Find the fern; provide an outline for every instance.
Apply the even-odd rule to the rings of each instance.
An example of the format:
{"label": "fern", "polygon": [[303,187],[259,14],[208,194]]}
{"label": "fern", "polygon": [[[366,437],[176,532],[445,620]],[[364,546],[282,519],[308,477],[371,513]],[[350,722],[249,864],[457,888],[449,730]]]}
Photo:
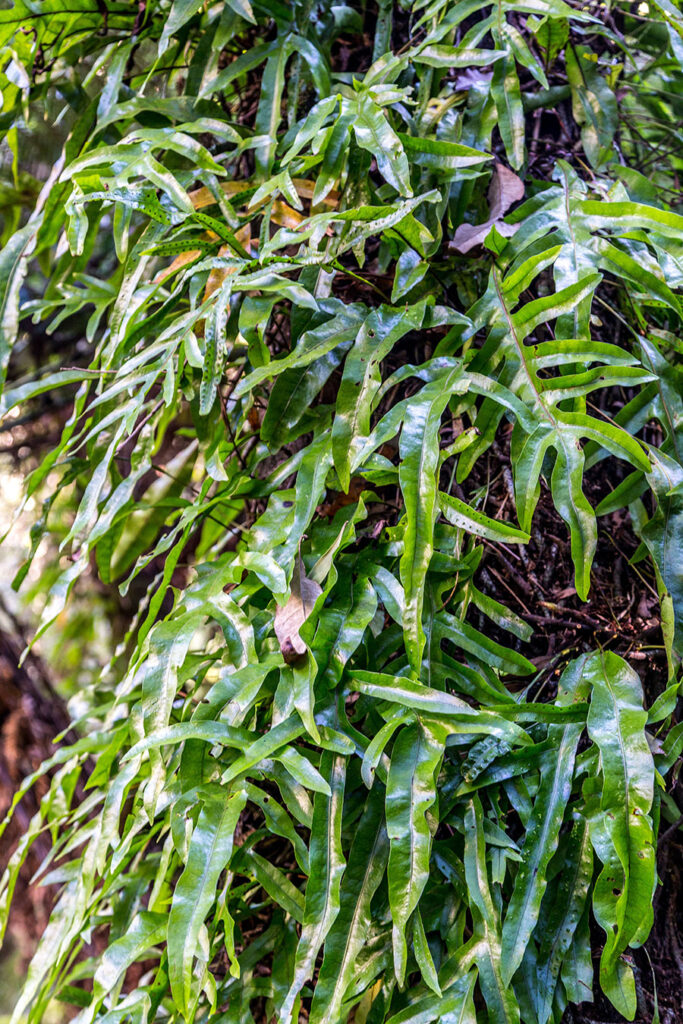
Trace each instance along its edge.
{"label": "fern", "polygon": [[[589,999],[593,985],[590,915],[601,928],[599,986],[618,1012],[632,1021],[637,1007],[632,955],[651,930],[661,778],[679,758],[683,741],[675,724],[683,643],[681,346],[683,219],[670,200],[682,163],[667,147],[681,112],[682,16],[664,0],[636,19],[617,4],[618,27],[561,0],[478,0],[346,5],[268,0],[40,3],[18,0],[1,12],[3,132],[16,167],[27,162],[40,117],[55,118],[64,134],[60,155],[29,208],[8,205],[0,258],[2,422],[61,388],[72,406],[58,445],[27,475],[26,494],[45,500],[19,587],[43,537],[57,535],[55,495],[72,509],[34,639],[54,630],[80,580],[132,592],[137,612],[113,657],[72,705],[77,737],[22,786],[14,805],[42,775],[50,775],[48,795],[0,883],[3,927],[19,870],[36,835],[49,829],[55,845],[40,874],[60,888],[51,919],[33,959],[11,1022],[44,1020],[53,997],[78,1006],[77,1024],[169,1021],[429,1024],[433,1021],[559,1022],[569,1004]],[[487,594],[480,578],[484,548],[528,545],[544,487],[567,530],[578,598],[588,600],[600,517],[628,507],[640,558],[651,560],[659,595],[669,684],[647,712],[640,677],[618,650],[564,651],[545,666],[533,652],[534,624]],[[67,370],[58,355],[25,380],[13,345],[27,315],[50,330],[81,323],[88,355]],[[482,481],[510,452],[511,500],[498,512],[485,504]],[[538,151],[540,124],[559,110],[571,145],[564,157]],[[600,462],[616,485],[593,509],[586,474]]]}

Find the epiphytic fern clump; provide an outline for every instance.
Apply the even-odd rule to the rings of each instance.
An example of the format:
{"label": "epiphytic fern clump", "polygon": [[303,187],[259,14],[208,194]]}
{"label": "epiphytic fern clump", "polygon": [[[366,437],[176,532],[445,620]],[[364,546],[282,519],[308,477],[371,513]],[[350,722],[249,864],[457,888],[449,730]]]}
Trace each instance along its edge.
{"label": "epiphytic fern clump", "polygon": [[[664,781],[683,749],[676,713],[683,641],[683,380],[682,359],[683,216],[676,209],[681,163],[683,17],[674,3],[580,5],[557,0],[446,0],[335,4],[322,0],[15,1],[0,12],[2,124],[14,198],[5,205],[0,346],[3,430],[59,388],[69,402],[59,441],[26,477],[27,494],[43,501],[28,561],[44,537],[57,539],[37,639],[68,618],[72,594],[94,586],[136,598],[115,652],[72,700],[75,736],[15,797],[48,772],[51,786],[0,884],[3,921],[30,843],[46,829],[54,842],[41,874],[59,893],[11,1021],[41,1022],[53,998],[77,1006],[77,1024],[423,1023],[547,1024],[600,991],[626,1019],[647,1011],[638,952],[652,927],[658,821],[680,815]],[[627,536],[625,555],[654,625],[647,643],[596,582],[611,561],[600,549],[599,518]],[[16,342],[31,320],[79,340],[71,360],[54,351],[27,374]],[[61,154],[39,181],[27,171],[46,123],[59,133]]]}

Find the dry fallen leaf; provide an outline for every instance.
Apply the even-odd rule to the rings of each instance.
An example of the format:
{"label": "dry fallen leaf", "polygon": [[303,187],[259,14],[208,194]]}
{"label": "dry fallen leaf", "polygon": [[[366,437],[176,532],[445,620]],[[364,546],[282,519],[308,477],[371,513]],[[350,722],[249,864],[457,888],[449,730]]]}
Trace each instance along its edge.
{"label": "dry fallen leaf", "polygon": [[[202,187],[187,193],[195,210],[199,210],[217,203],[212,191],[207,187]],[[239,181],[222,182],[219,189],[227,196],[235,195],[250,188],[249,182]]]}
{"label": "dry fallen leaf", "polygon": [[[216,200],[211,190],[205,186],[189,193],[189,197],[195,209],[200,209],[215,204]],[[307,179],[293,178],[293,184],[299,196],[308,199],[312,199],[316,183]],[[222,182],[219,187],[226,196],[233,196],[250,189],[250,182]],[[339,193],[335,190],[331,190],[323,201],[323,205],[334,208],[338,205]],[[264,205],[267,200],[263,199],[259,206]]]}
{"label": "dry fallen leaf", "polygon": [[307,646],[300,636],[299,630],[310,614],[317,599],[322,592],[322,588],[313,580],[306,576],[301,558],[297,558],[290,589],[290,596],[285,606],[277,606],[274,622],[275,631],[284,659],[288,664],[295,661],[306,652]]}
{"label": "dry fallen leaf", "polygon": [[304,215],[300,213],[285,202],[281,200],[275,200],[272,206],[270,216],[271,221],[277,225],[291,230],[295,230],[300,226],[304,219]]}
{"label": "dry fallen leaf", "polygon": [[[205,289],[204,296],[204,302],[212,294],[219,289],[227,277],[236,272],[237,267],[230,268],[218,267],[214,267],[210,272]],[[251,228],[249,224],[245,224],[234,234],[237,240],[247,252],[252,252],[252,247]],[[234,253],[230,246],[224,245],[219,250],[218,256],[223,257],[234,258]]]}
{"label": "dry fallen leaf", "polygon": [[201,254],[200,250],[194,249],[189,249],[175,257],[171,263],[157,274],[154,280],[156,284],[160,283],[172,273],[195,260]]}
{"label": "dry fallen leaf", "polygon": [[517,225],[506,225],[502,219],[510,206],[524,196],[524,184],[516,174],[501,163],[497,162],[488,193],[490,215],[487,221],[478,225],[463,224],[458,227],[448,248],[464,254],[474,247],[483,243],[489,231],[494,224],[498,232],[505,237],[510,237],[517,229]]}

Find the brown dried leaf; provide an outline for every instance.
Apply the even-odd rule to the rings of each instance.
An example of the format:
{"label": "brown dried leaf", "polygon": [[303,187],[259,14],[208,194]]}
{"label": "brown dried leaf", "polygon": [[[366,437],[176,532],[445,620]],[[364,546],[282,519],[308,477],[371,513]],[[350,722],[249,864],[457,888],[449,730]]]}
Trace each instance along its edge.
{"label": "brown dried leaf", "polygon": [[295,661],[306,652],[307,646],[300,636],[299,630],[310,614],[317,599],[322,592],[322,588],[316,582],[305,575],[304,568],[299,557],[293,573],[289,598],[285,606],[278,606],[275,613],[274,628],[284,658],[287,663]]}
{"label": "brown dried leaf", "polygon": [[[228,276],[236,272],[236,266],[230,269],[218,267],[214,267],[210,272],[205,289],[204,296],[204,302],[212,294],[220,288]],[[251,228],[250,224],[245,224],[234,234],[237,240],[247,252],[251,252],[252,247]],[[234,257],[234,254],[230,246],[224,245],[219,249],[219,257]]]}
{"label": "brown dried leaf", "polygon": [[300,225],[304,219],[304,215],[295,210],[285,202],[281,200],[275,200],[272,206],[270,216],[271,221],[277,225],[292,230],[296,230]]}
{"label": "brown dried leaf", "polygon": [[449,248],[464,254],[477,245],[482,245],[494,223],[498,232],[505,237],[510,237],[517,229],[517,225],[506,225],[502,219],[510,206],[524,197],[524,184],[516,174],[501,163],[497,162],[488,193],[490,215],[487,221],[478,225],[463,224],[458,227]]}
{"label": "brown dried leaf", "polygon": [[495,170],[489,189],[488,196],[492,221],[501,218],[513,203],[523,198],[525,189],[522,181],[519,176],[501,163],[496,163]]}
{"label": "brown dried leaf", "polygon": [[[216,204],[216,200],[211,190],[207,187],[202,187],[188,193],[190,199],[195,210]],[[248,181],[232,181],[228,182],[222,182],[219,187],[226,196],[231,196],[247,190],[251,187]]]}
{"label": "brown dried leaf", "polygon": [[201,254],[201,250],[188,250],[175,257],[171,263],[160,271],[155,278],[155,283],[160,283],[168,276],[177,270],[190,263]]}
{"label": "brown dried leaf", "polygon": [[[216,200],[211,190],[206,187],[202,187],[189,193],[189,197],[195,209],[201,209],[215,204]],[[314,192],[315,183],[306,179],[294,178],[293,183],[298,195],[303,198],[312,199]],[[251,184],[247,181],[243,182],[232,181],[221,183],[219,187],[226,196],[233,196],[249,189]],[[334,208],[338,205],[339,193],[332,189],[323,201],[324,205]],[[264,205],[267,200],[264,199],[260,205]]]}

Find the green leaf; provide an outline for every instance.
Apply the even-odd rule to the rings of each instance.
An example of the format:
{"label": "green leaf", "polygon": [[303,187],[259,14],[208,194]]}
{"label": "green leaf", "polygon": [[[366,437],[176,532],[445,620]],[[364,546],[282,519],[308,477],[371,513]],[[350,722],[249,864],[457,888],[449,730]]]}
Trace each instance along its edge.
{"label": "green leaf", "polygon": [[575,437],[560,435],[561,442],[556,449],[556,459],[551,479],[552,490],[557,510],[570,529],[571,551],[575,569],[575,586],[580,599],[586,600],[590,586],[590,572],[597,544],[597,526],[595,514],[582,489],[582,484],[585,459]]}
{"label": "green leaf", "polygon": [[253,9],[249,0],[228,0],[228,5],[235,13],[239,15],[247,21],[255,25],[257,23],[253,13]]}
{"label": "green leaf", "polygon": [[593,688],[587,726],[589,735],[600,751],[601,791],[592,806],[589,819],[591,842],[603,866],[593,892],[593,909],[597,920],[607,935],[600,962],[600,980],[603,990],[618,1011],[632,1021],[636,1011],[636,990],[632,971],[622,955],[628,947],[640,945],[648,934],[652,919],[652,900],[656,879],[652,807],[654,795],[654,764],[645,733],[647,714],[642,705],[642,687],[637,674],[617,655],[610,652],[594,654],[586,663],[583,676]]}
{"label": "green leaf", "polygon": [[416,137],[399,132],[398,136],[408,157],[416,164],[449,176],[451,172],[466,167],[477,165],[492,159],[491,155],[461,144],[440,139],[435,139],[428,137]]}
{"label": "green leaf", "polygon": [[407,310],[382,306],[368,316],[345,360],[342,378],[337,396],[336,411],[332,429],[332,448],[335,466],[344,492],[349,492],[350,474],[356,463],[354,452],[359,450],[370,431],[370,419],[375,397],[381,384],[380,365],[400,339],[411,330],[420,330],[426,306],[422,303]]}
{"label": "green leaf", "polygon": [[416,959],[425,982],[437,995],[441,997],[441,991],[436,970],[425,932],[419,907],[417,907],[412,918],[413,926],[413,947]]}
{"label": "green leaf", "polygon": [[404,631],[406,647],[413,671],[418,673],[425,641],[422,619],[425,579],[433,551],[434,520],[437,508],[437,483],[436,476],[439,460],[439,427],[442,414],[451,395],[451,390],[460,374],[456,368],[443,380],[438,380],[425,386],[415,399],[410,401],[400,438],[400,456],[399,479],[405,505],[404,551],[400,562],[400,575],[405,594]]}
{"label": "green leaf", "polygon": [[304,900],[299,890],[287,877],[286,873],[250,848],[240,857],[240,866],[243,865],[242,870],[253,877],[271,898],[276,905],[280,907],[296,921],[302,924],[304,915]]}
{"label": "green leaf", "polygon": [[158,50],[160,57],[165,51],[169,45],[171,37],[202,8],[201,0],[173,0],[173,2],[169,16],[164,25],[163,31],[158,44]]}
{"label": "green leaf", "polygon": [[120,980],[124,977],[126,970],[136,962],[143,959],[143,955],[152,947],[164,942],[167,934],[168,920],[165,914],[142,911],[136,915],[124,936],[114,942],[107,948],[93,977],[93,998],[89,1006],[89,1016],[85,1019],[92,1020],[106,995],[111,992]]}
{"label": "green leaf", "polygon": [[281,360],[277,360],[255,370],[240,382],[235,390],[235,397],[240,397],[250,391],[258,384],[292,368],[303,368],[324,356],[342,344],[353,341],[363,321],[358,310],[352,307],[341,311],[322,326],[303,334],[293,352]]}
{"label": "green leaf", "polygon": [[[551,770],[544,773],[534,803],[532,815],[526,826],[523,854],[503,924],[501,948],[504,980],[509,983],[522,961],[538,919],[541,903],[546,887],[548,866],[556,849],[568,801],[571,795],[576,751],[583,728],[582,724],[550,727],[549,738],[557,752]],[[581,685],[581,673],[585,663],[579,658],[566,669],[558,684],[561,704],[577,700],[588,688]]]}
{"label": "green leaf", "polygon": [[679,242],[683,236],[683,216],[670,211],[634,202],[607,202],[592,200],[583,200],[578,205],[578,210],[586,219],[587,226],[593,230],[612,230],[623,234],[640,228],[653,231],[663,236]]}
{"label": "green leaf", "polygon": [[301,935],[297,948],[294,978],[280,1011],[280,1020],[290,1020],[295,999],[307,979],[312,976],[317,954],[340,911],[340,886],[346,863],[342,850],[341,836],[343,800],[346,765],[344,757],[325,753],[321,763],[321,774],[329,784],[330,795],[316,795],[311,833],[311,844],[309,856],[309,870]]}
{"label": "green leaf", "polygon": [[320,677],[330,687],[336,686],[342,678],[344,667],[358,648],[362,645],[368,627],[375,616],[377,609],[377,595],[369,580],[361,578],[352,583],[348,580],[348,600],[342,600],[340,593],[337,602],[330,607],[322,609],[315,637],[315,656],[318,664]]}
{"label": "green leaf", "polygon": [[540,941],[537,962],[537,992],[536,1007],[539,1024],[547,1024],[552,1014],[553,1000],[562,965],[572,944],[580,920],[586,906],[593,873],[593,855],[587,820],[582,815],[575,814],[572,830],[565,848],[559,866],[556,885],[547,889],[542,903],[538,929]]}
{"label": "green leaf", "polygon": [[412,197],[413,193],[410,181],[409,164],[400,139],[391,126],[382,109],[375,104],[369,96],[362,95],[358,100],[358,104],[353,116],[352,125],[356,141],[361,148],[370,152],[376,160],[380,172],[388,183],[402,196]]}
{"label": "green leaf", "polygon": [[528,675],[534,673],[534,666],[524,655],[512,649],[502,646],[468,624],[468,623],[442,611],[435,620],[433,630],[434,637],[440,640],[447,639],[463,650],[471,654],[485,664],[496,670],[516,675]]}
{"label": "green leaf", "polygon": [[10,355],[15,341],[19,322],[19,302],[20,290],[27,271],[27,262],[35,237],[35,226],[29,223],[14,234],[9,244],[3,248],[0,254],[0,385],[4,384]]}
{"label": "green leaf", "polygon": [[386,817],[390,848],[388,871],[389,898],[393,924],[392,939],[395,974],[399,985],[403,985],[407,964],[406,926],[419,901],[428,879],[431,843],[432,838],[426,814],[436,799],[436,774],[444,752],[446,734],[443,728],[420,723],[406,726],[400,731],[393,747],[386,791]]}
{"label": "green leaf", "polygon": [[498,116],[498,126],[510,164],[516,171],[521,168],[525,159],[525,121],[519,81],[514,60],[510,57],[505,56],[494,65],[491,83],[491,94],[495,103]]}
{"label": "green leaf", "polygon": [[505,51],[458,47],[438,44],[422,46],[413,58],[415,62],[437,68],[446,68],[480,66],[489,66],[506,57]]}
{"label": "green leaf", "polygon": [[490,518],[459,499],[442,492],[439,496],[439,503],[444,516],[451,524],[477,536],[504,543],[528,543],[530,535],[506,523]]}
{"label": "green leaf", "polygon": [[219,877],[230,861],[238,819],[246,803],[246,793],[241,788],[225,799],[217,798],[204,802],[191,837],[186,864],[175,889],[168,920],[168,951],[169,979],[175,1002],[186,1016],[190,1014],[193,962],[199,952],[198,943],[200,929],[215,899]]}
{"label": "green leaf", "polygon": [[522,729],[489,711],[471,708],[467,703],[449,693],[434,689],[407,677],[396,677],[385,674],[357,670],[350,673],[353,685],[359,692],[440,718],[447,717],[449,721],[449,730],[453,732],[482,733],[506,737],[521,743],[529,743],[529,739]]}
{"label": "green leaf", "polygon": [[501,931],[500,916],[492,896],[486,863],[482,808],[478,797],[474,796],[468,803],[464,819],[465,838],[464,867],[474,925],[474,934],[479,943],[476,956],[480,983],[491,1021],[502,1022],[517,1022],[520,1018],[519,1009],[512,988],[504,981],[501,942]]}
{"label": "green leaf", "polygon": [[383,787],[376,785],[368,797],[362,817],[356,829],[340,893],[340,911],[328,935],[310,1013],[311,1024],[340,1024],[342,1005],[346,992],[353,980],[357,958],[367,938],[371,919],[371,901],[384,876],[389,852],[389,844],[383,814],[384,795]]}

